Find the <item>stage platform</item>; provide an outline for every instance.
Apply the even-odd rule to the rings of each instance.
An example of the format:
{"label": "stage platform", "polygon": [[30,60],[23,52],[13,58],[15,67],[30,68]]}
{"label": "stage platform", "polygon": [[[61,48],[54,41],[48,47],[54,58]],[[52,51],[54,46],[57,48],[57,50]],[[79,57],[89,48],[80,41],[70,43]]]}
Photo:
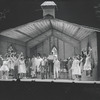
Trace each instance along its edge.
{"label": "stage platform", "polygon": [[83,81],[71,80],[57,79],[0,79],[0,81],[4,81],[9,82],[9,81],[18,82],[16,81],[23,82],[47,82],[52,83],[50,82],[57,83],[74,83],[87,84],[100,84],[100,81]]}

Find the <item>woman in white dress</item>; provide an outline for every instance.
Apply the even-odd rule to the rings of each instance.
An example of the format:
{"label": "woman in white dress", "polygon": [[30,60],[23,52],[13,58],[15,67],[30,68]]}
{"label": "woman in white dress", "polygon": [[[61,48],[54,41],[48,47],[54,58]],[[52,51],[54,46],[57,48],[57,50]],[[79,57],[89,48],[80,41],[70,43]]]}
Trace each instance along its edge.
{"label": "woman in white dress", "polygon": [[81,69],[79,65],[80,61],[79,62],[78,57],[74,57],[73,59],[72,68],[71,66],[72,71],[72,75],[73,79],[79,79],[79,77],[81,74]]}
{"label": "woman in white dress", "polygon": [[86,53],[85,52],[86,56],[86,60],[84,65],[84,69],[82,70],[86,71],[86,75],[89,76],[90,76],[90,73],[92,69],[91,62],[91,51],[93,50],[90,50],[88,54]]}
{"label": "woman in white dress", "polygon": [[19,64],[18,68],[19,78],[26,78],[26,69],[24,56],[21,56],[19,60]]}
{"label": "woman in white dress", "polygon": [[9,64],[9,59],[6,58],[8,57],[2,58],[2,57],[1,55],[0,58],[2,59],[3,63],[3,64],[0,69],[2,72],[2,78],[3,80],[5,75],[5,79],[8,79],[9,73],[8,62]]}

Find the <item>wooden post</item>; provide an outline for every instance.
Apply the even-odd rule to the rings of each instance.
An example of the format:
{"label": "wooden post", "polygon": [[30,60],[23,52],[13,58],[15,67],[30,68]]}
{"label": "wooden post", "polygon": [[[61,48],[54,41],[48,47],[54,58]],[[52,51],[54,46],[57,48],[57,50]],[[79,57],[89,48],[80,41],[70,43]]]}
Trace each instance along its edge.
{"label": "wooden post", "polygon": [[64,60],[65,58],[65,42],[63,42],[63,48]]}

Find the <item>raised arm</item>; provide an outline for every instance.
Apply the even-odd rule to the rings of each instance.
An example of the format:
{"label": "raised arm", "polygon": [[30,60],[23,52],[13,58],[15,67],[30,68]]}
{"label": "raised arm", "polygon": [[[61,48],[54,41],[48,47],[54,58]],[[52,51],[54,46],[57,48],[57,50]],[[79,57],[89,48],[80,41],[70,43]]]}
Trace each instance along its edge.
{"label": "raised arm", "polygon": [[0,57],[3,61],[4,60],[1,54]]}
{"label": "raised arm", "polygon": [[17,57],[17,61],[21,58],[22,54],[23,53],[20,53],[18,59]]}

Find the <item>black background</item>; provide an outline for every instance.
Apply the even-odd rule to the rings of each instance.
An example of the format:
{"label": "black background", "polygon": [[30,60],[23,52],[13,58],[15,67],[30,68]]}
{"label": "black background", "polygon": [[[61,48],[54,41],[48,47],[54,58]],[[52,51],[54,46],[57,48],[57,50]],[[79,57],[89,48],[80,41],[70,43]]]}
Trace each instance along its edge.
{"label": "black background", "polygon": [[60,83],[48,82],[50,83],[46,82],[33,82],[35,81],[30,82],[26,82],[16,81],[18,82],[14,81],[10,82],[5,81],[7,82],[2,81],[1,83],[0,81],[0,100],[100,100],[100,85],[93,83],[95,84],[86,84],[70,83]]}
{"label": "black background", "polygon": [[[1,12],[5,9],[10,11],[7,13],[6,14],[6,18],[4,18],[0,19],[0,31],[7,29],[16,27],[17,26],[25,24],[29,22],[30,22],[43,18],[42,11],[41,7],[39,6],[46,0],[0,0],[0,12]],[[96,16],[96,10],[98,10],[94,8],[98,3],[99,5],[99,0],[54,0],[57,5],[56,14],[56,18],[57,18],[70,22],[82,25],[91,26],[91,27],[100,28],[100,22]]]}

